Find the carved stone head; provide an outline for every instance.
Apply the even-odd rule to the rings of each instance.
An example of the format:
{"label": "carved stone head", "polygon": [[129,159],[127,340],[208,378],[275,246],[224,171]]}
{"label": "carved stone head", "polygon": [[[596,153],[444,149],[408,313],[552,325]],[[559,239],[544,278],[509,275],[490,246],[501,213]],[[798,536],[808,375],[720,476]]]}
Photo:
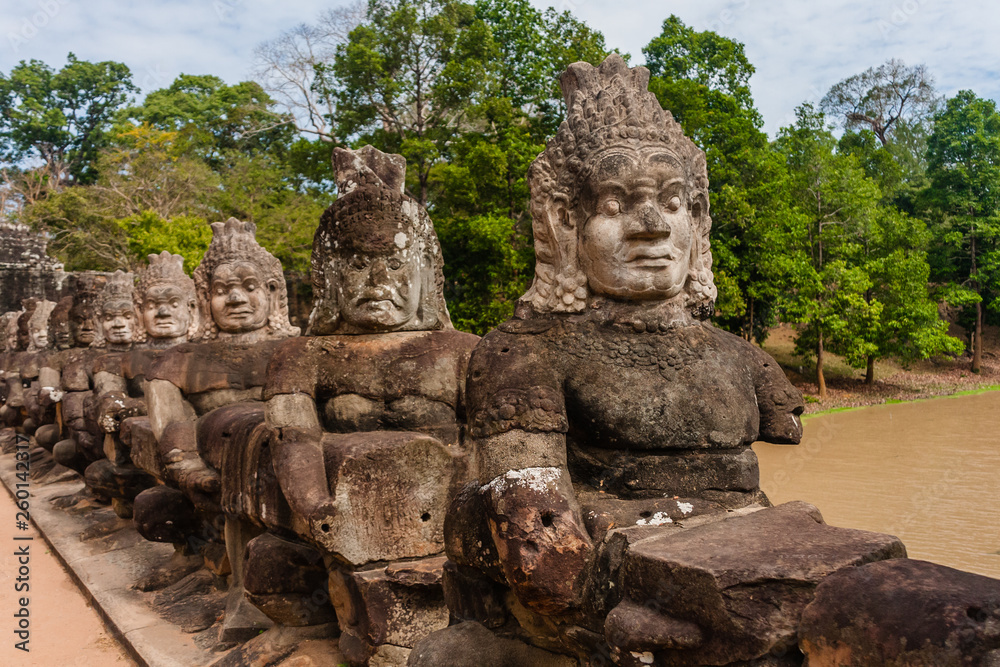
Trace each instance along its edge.
{"label": "carved stone head", "polygon": [[309,334],[314,335],[430,330],[452,327],[443,295],[443,262],[438,240],[429,216],[416,201],[404,194],[406,163],[402,156],[382,153],[370,145],[356,151],[335,148],[333,160],[337,175],[339,198],[324,213],[314,238],[312,257],[312,275],[315,303],[310,319]]}
{"label": "carved stone head", "polygon": [[649,72],[643,67],[629,68],[621,57],[613,53],[598,67],[575,62],[559,79],[567,104],[567,119],[529,170],[536,262],[535,280],[523,299],[536,312],[582,312],[596,297],[625,302],[673,302],[698,318],[710,316],[716,294],[711,268],[710,229],[707,170],[704,153],[683,135],[681,128],[648,90]]}
{"label": "carved stone head", "polygon": [[135,292],[135,308],[142,323],[137,332],[136,342],[147,342],[153,347],[168,347],[189,340],[197,331],[197,300],[194,281],[184,273],[182,256],[164,251],[158,255],[149,254],[147,268],[141,272]]}
{"label": "carved stone head", "polygon": [[97,338],[98,332],[96,309],[97,298],[107,281],[107,276],[93,273],[84,273],[72,276],[70,287],[73,298],[73,304],[69,314],[69,323],[74,345],[78,347],[87,347],[93,344]]}
{"label": "carved stone head", "polygon": [[49,318],[56,305],[56,302],[44,300],[38,303],[28,322],[29,344],[27,350],[34,352],[41,351],[49,348],[52,342],[49,330]]}
{"label": "carved stone head", "polygon": [[246,343],[298,335],[299,329],[289,323],[286,285],[279,260],[258,244],[255,237],[256,228],[255,224],[231,218],[225,222],[212,223],[213,239],[201,262],[194,272],[194,279],[201,315],[200,338],[206,339],[227,338]]}
{"label": "carved stone head", "polygon": [[124,350],[129,348],[133,342],[138,326],[134,303],[134,274],[119,271],[112,274],[97,299],[96,308],[98,324],[94,347],[106,347],[112,350]]}
{"label": "carved stone head", "polygon": [[72,332],[70,325],[70,314],[73,304],[73,296],[65,296],[57,302],[49,316],[48,325],[48,331],[52,347],[58,350],[65,350],[73,347],[74,342]]}
{"label": "carved stone head", "polygon": [[3,337],[4,351],[12,352],[17,350],[17,331],[18,319],[20,315],[20,311],[9,311],[0,316],[0,333]]}
{"label": "carved stone head", "polygon": [[31,343],[31,339],[29,325],[29,321],[34,314],[41,300],[32,297],[23,300],[22,303],[23,310],[19,314],[17,322],[17,349],[20,351],[26,351],[30,349]]}

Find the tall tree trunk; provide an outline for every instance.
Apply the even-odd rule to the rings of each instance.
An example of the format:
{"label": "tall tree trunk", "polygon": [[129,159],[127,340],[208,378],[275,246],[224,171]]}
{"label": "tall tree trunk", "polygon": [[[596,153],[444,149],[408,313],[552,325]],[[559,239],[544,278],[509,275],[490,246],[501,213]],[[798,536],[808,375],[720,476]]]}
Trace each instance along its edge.
{"label": "tall tree trunk", "polygon": [[874,384],[874,377],[875,361],[874,356],[869,355],[867,359],[867,363],[866,378],[865,383],[870,386]]}
{"label": "tall tree trunk", "polygon": [[983,320],[982,305],[981,301],[976,304],[976,318],[975,331],[973,345],[973,357],[971,371],[974,373],[980,373],[981,369],[981,363],[983,340],[983,333],[982,328]]}
{"label": "tall tree trunk", "polygon": [[818,335],[817,346],[817,363],[816,370],[819,398],[822,402],[826,397],[826,386],[824,374],[824,356],[823,335],[821,330]]}

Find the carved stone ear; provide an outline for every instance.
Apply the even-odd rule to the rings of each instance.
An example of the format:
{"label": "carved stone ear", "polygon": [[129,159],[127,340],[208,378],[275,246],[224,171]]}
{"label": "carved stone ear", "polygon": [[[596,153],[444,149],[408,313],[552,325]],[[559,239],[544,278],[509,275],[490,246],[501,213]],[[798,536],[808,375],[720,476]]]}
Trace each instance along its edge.
{"label": "carved stone ear", "polygon": [[572,211],[569,205],[569,201],[567,196],[560,194],[552,197],[549,206],[553,212],[554,220],[558,221],[561,226],[568,229],[574,229],[578,226],[573,218]]}
{"label": "carved stone ear", "polygon": [[708,215],[709,209],[709,205],[708,198],[705,192],[699,191],[692,200],[690,205],[690,209],[692,216],[695,220],[699,232],[704,233],[703,227],[705,223],[705,219]]}

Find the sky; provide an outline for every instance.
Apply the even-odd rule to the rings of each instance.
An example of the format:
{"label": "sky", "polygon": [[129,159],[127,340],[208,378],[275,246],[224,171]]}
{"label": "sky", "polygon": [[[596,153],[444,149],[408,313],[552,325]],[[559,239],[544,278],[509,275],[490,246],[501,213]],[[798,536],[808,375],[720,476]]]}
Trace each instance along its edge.
{"label": "sky", "polygon": [[[642,62],[641,48],[661,32],[662,20],[672,13],[696,30],[711,30],[744,43],[747,56],[757,69],[750,86],[770,136],[794,120],[794,108],[804,102],[817,103],[835,82],[892,58],[928,66],[941,93],[948,95],[970,88],[983,98],[1000,99],[1000,4],[980,0],[530,0],[537,6],[569,10],[605,35],[608,46],[631,53],[634,65]],[[117,60],[127,64],[143,93],[169,85],[178,74],[215,74],[231,84],[249,78],[255,46],[303,22],[310,22],[327,7],[347,4],[347,0],[156,0],[0,0],[0,72],[7,73],[19,60],[38,59],[58,69],[71,51],[85,61]]]}

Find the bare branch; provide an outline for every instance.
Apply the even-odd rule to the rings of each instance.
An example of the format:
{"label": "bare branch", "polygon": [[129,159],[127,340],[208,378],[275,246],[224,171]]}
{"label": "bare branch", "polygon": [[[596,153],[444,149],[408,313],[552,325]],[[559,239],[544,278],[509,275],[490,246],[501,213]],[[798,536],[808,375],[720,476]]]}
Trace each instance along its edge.
{"label": "bare branch", "polygon": [[255,59],[254,78],[294,119],[297,131],[313,134],[327,141],[337,141],[330,121],[336,110],[335,100],[330,96],[319,92],[314,85],[317,66],[332,64],[337,46],[346,42],[349,33],[365,19],[366,5],[362,0],[357,0],[350,5],[329,9],[322,13],[314,24],[301,24],[276,38],[258,45],[254,52]]}

